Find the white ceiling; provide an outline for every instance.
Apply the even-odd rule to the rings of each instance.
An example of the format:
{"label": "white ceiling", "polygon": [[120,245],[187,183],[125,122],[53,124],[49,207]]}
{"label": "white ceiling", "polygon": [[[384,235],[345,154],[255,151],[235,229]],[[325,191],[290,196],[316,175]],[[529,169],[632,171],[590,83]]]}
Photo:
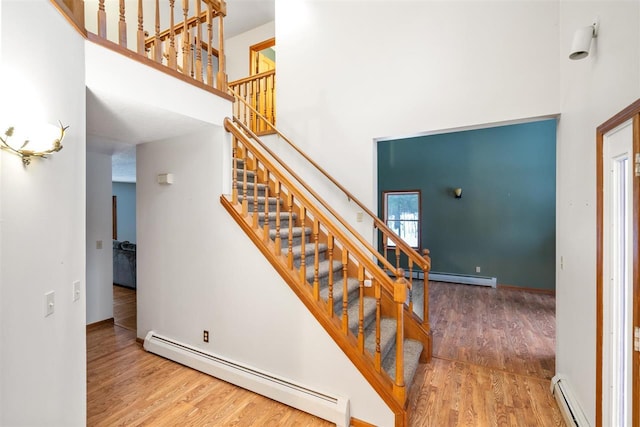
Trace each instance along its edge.
{"label": "white ceiling", "polygon": [[[86,94],[87,122],[87,150],[108,154],[112,154],[112,166],[113,180],[123,182],[135,182],[135,144],[168,138],[189,132],[208,125],[194,119],[142,104],[133,104],[127,100],[119,99],[108,92],[100,93],[87,89]],[[275,0],[227,0],[227,15],[224,21],[226,38],[230,38],[275,19]]]}

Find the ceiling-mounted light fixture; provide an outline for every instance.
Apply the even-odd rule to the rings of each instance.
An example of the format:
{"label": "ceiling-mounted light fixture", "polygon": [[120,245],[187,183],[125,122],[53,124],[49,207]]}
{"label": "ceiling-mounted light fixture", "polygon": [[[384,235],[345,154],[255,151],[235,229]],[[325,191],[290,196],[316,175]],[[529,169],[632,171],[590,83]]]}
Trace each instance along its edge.
{"label": "ceiling-mounted light fixture", "polygon": [[454,194],[455,198],[460,199],[462,194],[462,188],[455,188],[453,192],[454,192]]}
{"label": "ceiling-mounted light fixture", "polygon": [[[4,133],[0,138],[1,143],[0,148],[4,150],[9,151],[21,157],[24,166],[30,165],[32,157],[46,158],[49,154],[60,151],[63,147],[61,143],[68,127],[59,122],[59,126],[48,124],[42,125],[28,134],[25,132],[19,134],[13,126],[8,127]],[[16,138],[21,144],[19,148],[11,145],[8,142],[11,137]]]}
{"label": "ceiling-mounted light fixture", "polygon": [[595,19],[592,25],[580,28],[575,31],[573,39],[572,46],[569,58],[573,60],[577,60],[585,58],[589,55],[592,39],[597,37],[598,33],[598,21]]}

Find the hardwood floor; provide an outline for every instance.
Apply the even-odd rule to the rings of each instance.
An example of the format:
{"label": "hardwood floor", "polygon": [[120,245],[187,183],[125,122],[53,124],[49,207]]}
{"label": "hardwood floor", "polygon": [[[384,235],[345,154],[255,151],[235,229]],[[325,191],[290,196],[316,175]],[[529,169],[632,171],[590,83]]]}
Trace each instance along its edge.
{"label": "hardwood floor", "polygon": [[[550,295],[434,282],[430,282],[430,315],[434,340],[434,357],[431,365],[420,365],[410,392],[410,426],[452,426],[564,426],[555,401],[549,391],[549,381],[554,371],[555,327],[555,298]],[[87,395],[88,426],[270,426],[330,426],[330,423],[144,351],[135,340],[135,332],[122,327],[105,324],[87,335]],[[125,292],[117,292],[114,286],[114,317],[119,321],[115,311],[130,312],[133,298]],[[415,286],[414,297],[421,291]]]}
{"label": "hardwood floor", "polygon": [[137,325],[136,291],[132,289],[116,285],[113,285],[113,295],[114,305],[113,309],[114,313],[114,323],[119,326],[123,327],[130,330],[136,331]]}

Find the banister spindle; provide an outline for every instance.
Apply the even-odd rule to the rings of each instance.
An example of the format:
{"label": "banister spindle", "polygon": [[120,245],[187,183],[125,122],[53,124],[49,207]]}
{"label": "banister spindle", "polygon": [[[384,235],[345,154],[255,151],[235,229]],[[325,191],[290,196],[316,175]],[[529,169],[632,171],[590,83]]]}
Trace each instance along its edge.
{"label": "banister spindle", "polygon": [[300,282],[305,285],[306,281],[306,249],[305,245],[306,237],[305,229],[306,215],[306,207],[301,205],[300,208],[300,225],[301,229],[300,236],[300,267],[299,271],[300,275]]}
{"label": "banister spindle", "polygon": [[195,44],[196,53],[195,78],[199,81],[203,82],[202,63],[202,52],[201,29],[201,22],[200,18],[201,12],[201,0],[195,0],[196,4],[196,46]]}
{"label": "banister spindle", "polygon": [[413,313],[413,291],[412,293],[413,285],[413,260],[409,257],[408,257],[409,279],[409,298],[408,307],[410,312]]}
{"label": "banister spindle", "polygon": [[399,248],[396,243],[395,251],[396,259],[396,266],[395,264],[396,269],[399,269],[400,267],[400,248]]}
{"label": "banister spindle", "polygon": [[376,303],[376,343],[375,356],[374,360],[376,371],[380,373],[381,367],[381,350],[380,341],[381,333],[380,335],[381,309],[381,286],[379,281],[375,279],[372,279],[374,288],[374,292]]}
{"label": "banister spindle", "polygon": [[[264,217],[263,229],[264,239],[265,243],[269,241],[270,226],[269,207],[269,203],[267,202],[265,204]],[[267,177],[264,191],[263,195],[266,201],[269,199],[269,178]]]}
{"label": "banister spindle", "polygon": [[238,181],[237,179],[238,169],[237,165],[238,161],[237,157],[238,155],[238,139],[234,135],[232,145],[233,143],[232,154],[233,167],[232,176],[232,202],[234,205],[238,203],[238,191],[237,187]]}
{"label": "banister spindle", "polygon": [[[254,172],[253,181],[253,227],[254,229],[258,228],[258,180],[259,166],[258,159],[255,159],[255,166],[253,172]],[[267,209],[266,205],[268,204],[268,200],[265,199],[264,204],[265,202],[265,210]]]}
{"label": "banister spindle", "polygon": [[288,249],[287,260],[289,269],[293,269],[294,264],[293,261],[293,254],[292,250],[293,242],[293,222],[294,224],[293,215],[293,196],[290,190],[287,195],[288,221]]}
{"label": "banister spindle", "polygon": [[169,0],[170,12],[170,23],[169,42],[168,61],[168,65],[171,69],[175,70],[177,67],[177,52],[175,42],[176,35],[175,34],[174,12],[175,8],[175,0]]}
{"label": "banister spindle", "polygon": [[343,247],[342,250],[342,261],[343,281],[342,286],[343,290],[342,305],[342,328],[345,335],[349,333],[348,326],[348,291],[347,287],[348,281],[348,253],[347,249]]}
{"label": "banister spindle", "polygon": [[329,265],[328,290],[328,313],[330,317],[333,317],[334,311],[334,300],[333,296],[334,278],[333,261],[334,255],[333,251],[334,247],[334,239],[332,234],[328,232],[327,239],[327,249]]}
{"label": "banister spindle", "polygon": [[364,351],[364,267],[360,263],[358,270],[359,299],[358,329],[358,347],[360,352],[363,353]]}
{"label": "banister spindle", "polygon": [[242,208],[242,214],[247,216],[248,210],[248,197],[247,180],[248,182],[247,175],[247,167],[248,169],[246,150],[242,150],[243,155],[242,160],[243,164],[242,191],[243,191]]}
{"label": "banister spindle", "polygon": [[271,89],[271,98],[270,96],[271,102],[271,113],[270,117],[271,119],[271,123],[274,124],[276,123],[275,112],[275,74],[271,75],[272,83],[270,87]]}
{"label": "banister spindle", "polygon": [[218,39],[219,43],[218,56],[218,67],[217,84],[216,88],[224,92],[228,91],[227,90],[226,65],[224,47],[224,27],[223,20],[224,16],[219,12],[219,35]]}
{"label": "banister spindle", "polygon": [[137,39],[137,52],[141,55],[145,55],[145,39],[143,23],[143,0],[138,0],[138,16]]}
{"label": "banister spindle", "polygon": [[281,240],[280,231],[281,227],[280,220],[281,206],[280,199],[281,195],[280,190],[280,181],[276,179],[275,184],[276,212],[276,226],[275,249],[276,255],[280,255],[282,250],[281,245]]}
{"label": "banister spindle", "polygon": [[394,282],[394,291],[393,300],[396,306],[396,362],[395,377],[393,393],[400,402],[404,403],[406,395],[404,380],[404,305],[407,297],[406,293],[408,283],[404,277],[404,273],[403,269],[399,268],[396,275],[396,279]]}
{"label": "banister spindle", "polygon": [[154,47],[153,58],[156,62],[161,63],[162,61],[162,41],[160,37],[160,9],[159,0],[155,0],[155,28]]}
{"label": "banister spindle", "polygon": [[119,42],[120,46],[127,47],[127,35],[125,15],[125,0],[119,0],[119,26],[118,24],[119,32]]}
{"label": "banister spindle", "polygon": [[188,23],[189,0],[183,0],[183,13],[184,19],[183,23],[182,40],[183,40],[182,47],[182,74],[189,75],[190,44],[189,38]]}
{"label": "banister spindle", "polygon": [[313,227],[314,254],[314,269],[313,292],[314,298],[317,302],[320,298],[319,289],[319,220],[316,218],[314,218]]}
{"label": "banister spindle", "polygon": [[207,17],[206,15],[207,23],[207,74],[207,85],[213,87],[213,49],[212,45],[213,41],[213,30],[212,13],[212,9],[211,4],[207,1]]}
{"label": "banister spindle", "polygon": [[101,38],[106,39],[106,17],[105,4],[105,0],[99,0],[97,16],[97,20],[98,36]]}

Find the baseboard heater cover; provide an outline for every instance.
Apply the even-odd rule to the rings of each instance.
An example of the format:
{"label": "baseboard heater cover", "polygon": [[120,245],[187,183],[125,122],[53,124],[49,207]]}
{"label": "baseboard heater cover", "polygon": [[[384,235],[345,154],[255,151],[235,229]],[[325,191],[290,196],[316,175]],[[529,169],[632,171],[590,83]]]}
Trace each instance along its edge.
{"label": "baseboard heater cover", "polygon": [[144,350],[153,353],[254,392],[334,423],[338,426],[350,426],[350,410],[348,398],[332,396],[256,369],[221,357],[204,351],[192,346],[178,342],[170,338],[156,334],[151,330],[144,339]]}
{"label": "baseboard heater cover", "polygon": [[497,278],[493,277],[488,277],[465,275],[448,273],[434,272],[429,272],[429,280],[435,281],[457,283],[491,287],[496,289],[497,283]]}
{"label": "baseboard heater cover", "polygon": [[578,403],[570,386],[565,378],[555,375],[551,381],[551,391],[554,396],[565,421],[568,427],[587,427],[590,426],[582,409]]}

